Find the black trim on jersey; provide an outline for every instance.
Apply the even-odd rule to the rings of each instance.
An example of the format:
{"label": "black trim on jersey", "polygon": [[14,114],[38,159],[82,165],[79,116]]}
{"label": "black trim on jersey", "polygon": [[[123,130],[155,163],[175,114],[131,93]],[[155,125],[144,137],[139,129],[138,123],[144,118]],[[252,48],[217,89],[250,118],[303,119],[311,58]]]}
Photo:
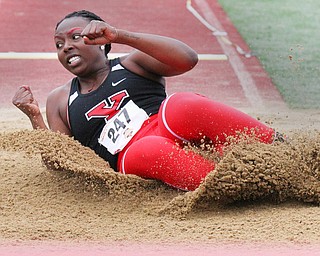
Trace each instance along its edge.
{"label": "black trim on jersey", "polygon": [[159,83],[143,77],[128,70],[121,65],[119,58],[109,61],[110,65],[110,72],[106,79],[96,90],[86,94],[80,94],[80,88],[79,81],[77,77],[72,80],[68,103],[68,115],[72,134],[82,145],[87,146],[94,150],[99,156],[108,161],[112,168],[116,170],[118,155],[113,155],[108,152],[106,148],[99,144],[98,139],[103,128],[108,119],[115,115],[119,110],[123,106],[131,99],[136,105],[145,110],[149,116],[158,113],[160,106],[166,95],[165,89],[163,85]]}

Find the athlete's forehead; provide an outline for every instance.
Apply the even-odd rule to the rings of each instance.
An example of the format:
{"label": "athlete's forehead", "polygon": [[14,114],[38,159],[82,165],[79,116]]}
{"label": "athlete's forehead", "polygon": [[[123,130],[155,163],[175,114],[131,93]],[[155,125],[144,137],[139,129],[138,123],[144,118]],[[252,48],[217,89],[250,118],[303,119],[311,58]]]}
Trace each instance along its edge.
{"label": "athlete's forehead", "polygon": [[80,32],[88,25],[90,21],[89,20],[82,17],[72,17],[64,20],[60,23],[55,32],[55,37],[61,35],[67,35],[77,30],[77,31],[79,30]]}

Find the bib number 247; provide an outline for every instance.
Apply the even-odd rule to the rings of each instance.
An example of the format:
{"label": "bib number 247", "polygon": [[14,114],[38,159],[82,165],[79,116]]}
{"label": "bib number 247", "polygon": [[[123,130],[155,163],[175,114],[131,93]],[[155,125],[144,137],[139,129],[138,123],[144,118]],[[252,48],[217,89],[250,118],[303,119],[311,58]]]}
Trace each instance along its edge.
{"label": "bib number 247", "polygon": [[99,139],[99,143],[106,147],[111,154],[115,154],[119,152],[127,145],[134,135],[138,132],[145,120],[149,118],[146,112],[142,109],[137,106],[133,101],[129,101],[116,115],[107,122],[102,131]]}

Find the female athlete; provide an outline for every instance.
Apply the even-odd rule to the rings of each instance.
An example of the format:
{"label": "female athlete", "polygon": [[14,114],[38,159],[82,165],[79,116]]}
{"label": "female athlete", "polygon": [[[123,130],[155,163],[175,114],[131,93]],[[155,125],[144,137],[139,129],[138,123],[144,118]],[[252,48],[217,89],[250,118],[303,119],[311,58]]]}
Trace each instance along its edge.
{"label": "female athlete", "polygon": [[[275,131],[251,117],[235,109],[198,94],[187,92],[173,94],[167,97],[164,77],[179,75],[192,69],[197,63],[198,59],[195,51],[180,41],[171,38],[150,34],[132,32],[111,26],[94,13],[83,10],[69,14],[57,24],[54,37],[59,60],[64,67],[75,76],[72,80],[52,91],[47,98],[46,112],[49,129],[72,136],[82,144],[91,148],[109,163],[113,169],[124,174],[134,174],[144,178],[157,179],[177,188],[185,190],[195,190],[208,173],[216,168],[214,163],[191,151],[187,151],[183,148],[184,142],[200,143],[204,137],[210,140],[213,146],[218,148],[225,144],[227,136],[235,136],[240,132],[250,134],[254,128],[254,134],[261,142],[272,143],[275,138]],[[17,91],[12,102],[28,116],[34,129],[48,129],[41,114],[37,103],[29,86],[21,86]],[[111,48],[111,43],[128,45],[134,49],[130,54],[114,59],[109,60],[107,56]]]}

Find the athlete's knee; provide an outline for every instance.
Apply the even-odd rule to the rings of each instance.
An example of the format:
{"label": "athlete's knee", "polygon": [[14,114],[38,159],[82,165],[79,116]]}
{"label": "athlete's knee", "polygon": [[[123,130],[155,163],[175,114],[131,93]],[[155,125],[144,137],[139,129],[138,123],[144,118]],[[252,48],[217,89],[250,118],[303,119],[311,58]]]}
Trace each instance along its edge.
{"label": "athlete's knee", "polygon": [[207,101],[209,99],[208,98],[202,95],[196,93],[190,92],[178,92],[180,93],[175,93],[170,96],[165,100],[163,105],[161,106],[161,110],[168,111],[173,111],[181,115],[185,114],[183,113],[190,114],[194,108],[203,107],[203,101]]}
{"label": "athlete's knee", "polygon": [[187,142],[198,138],[203,129],[207,122],[205,116],[208,108],[207,104],[209,99],[204,96],[195,93],[189,92],[182,92],[180,93],[176,93],[170,96],[165,100],[160,109],[160,114],[159,127],[164,136],[175,139],[181,140]]}

